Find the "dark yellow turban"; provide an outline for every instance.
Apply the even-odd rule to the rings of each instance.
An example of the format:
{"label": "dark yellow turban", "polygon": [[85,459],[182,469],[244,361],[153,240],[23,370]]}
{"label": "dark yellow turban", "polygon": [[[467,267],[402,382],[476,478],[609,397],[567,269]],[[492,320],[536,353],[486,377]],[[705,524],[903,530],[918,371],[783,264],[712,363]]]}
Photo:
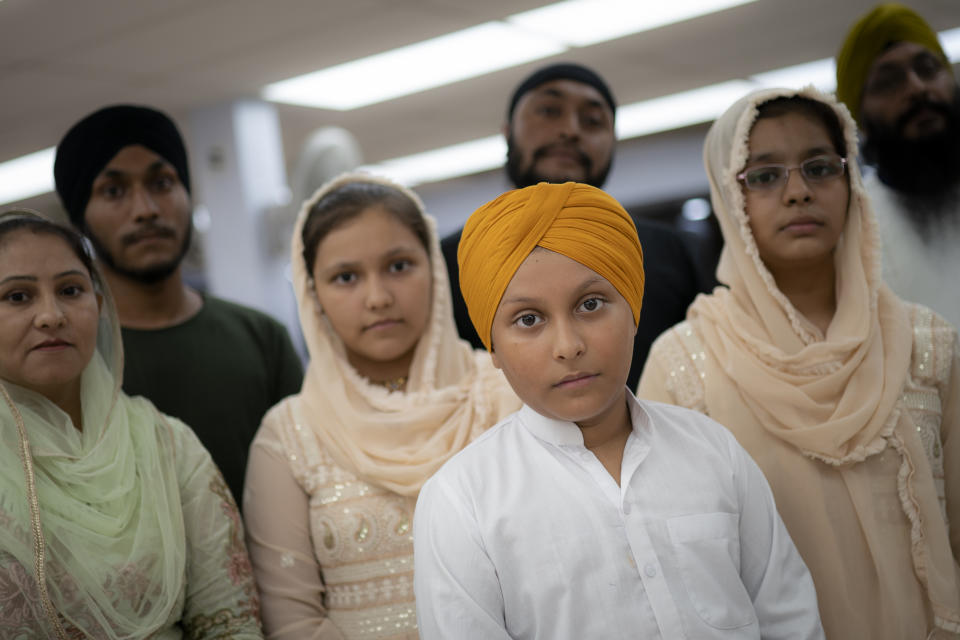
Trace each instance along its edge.
{"label": "dark yellow turban", "polygon": [[922,17],[907,7],[899,4],[889,3],[879,5],[860,19],[849,32],[837,58],[837,98],[847,106],[856,121],[860,121],[860,106],[863,89],[870,69],[874,61],[890,44],[898,42],[912,42],[923,46],[940,57],[949,68],[949,63],[935,33]]}
{"label": "dark yellow turban", "polygon": [[608,280],[626,300],[632,309],[635,323],[639,321],[644,285],[643,255],[634,223],[622,206],[604,191],[588,185],[569,182],[564,184],[540,184],[506,193],[476,210],[466,223],[459,245],[458,258],[461,289],[473,324],[487,349],[491,349],[491,327],[494,316],[504,292],[523,261],[537,246],[559,253],[584,265]]}

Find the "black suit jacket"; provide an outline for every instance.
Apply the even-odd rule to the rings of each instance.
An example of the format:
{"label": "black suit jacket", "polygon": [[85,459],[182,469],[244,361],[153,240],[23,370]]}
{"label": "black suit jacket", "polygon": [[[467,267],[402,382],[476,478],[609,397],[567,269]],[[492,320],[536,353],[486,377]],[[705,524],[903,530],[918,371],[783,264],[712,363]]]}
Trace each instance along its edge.
{"label": "black suit jacket", "polygon": [[[663,332],[685,319],[687,308],[701,289],[697,271],[688,247],[679,233],[666,227],[641,220],[635,220],[644,256],[645,286],[639,325],[634,344],[632,363],[627,383],[631,390],[635,390],[652,343]],[[460,336],[478,348],[485,348],[471,322],[460,288],[457,250],[463,228],[441,240],[441,247],[449,274],[455,320]]]}

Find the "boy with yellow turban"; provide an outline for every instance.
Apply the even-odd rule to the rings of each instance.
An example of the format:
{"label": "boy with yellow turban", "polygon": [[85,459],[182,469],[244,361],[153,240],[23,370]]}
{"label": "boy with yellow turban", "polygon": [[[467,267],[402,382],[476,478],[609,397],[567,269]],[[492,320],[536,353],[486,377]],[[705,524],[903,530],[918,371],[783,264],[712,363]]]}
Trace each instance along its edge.
{"label": "boy with yellow turban", "polygon": [[771,492],[757,466],[724,428],[702,415],[668,405],[638,401],[625,387],[644,288],[642,252],[631,217],[607,193],[584,184],[541,184],[507,193],[477,210],[467,222],[458,252],[461,285],[472,321],[494,360],[525,405],[454,457],[422,487],[414,520],[415,590],[422,639],[697,638],[823,638],[812,580],[776,511]]}

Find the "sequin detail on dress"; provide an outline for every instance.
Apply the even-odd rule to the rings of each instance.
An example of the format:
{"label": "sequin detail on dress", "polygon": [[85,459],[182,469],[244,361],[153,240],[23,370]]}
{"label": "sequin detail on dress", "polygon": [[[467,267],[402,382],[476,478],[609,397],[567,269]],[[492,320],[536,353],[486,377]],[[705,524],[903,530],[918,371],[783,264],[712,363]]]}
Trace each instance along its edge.
{"label": "sequin detail on dress", "polygon": [[[418,639],[414,606],[412,524],[415,499],[394,494],[364,481],[352,473],[340,467],[321,449],[308,428],[297,429],[295,419],[284,424],[282,436],[293,475],[309,495],[310,525],[316,559],[320,565],[325,588],[324,603],[329,618],[347,639]],[[295,460],[289,454],[297,451]]]}

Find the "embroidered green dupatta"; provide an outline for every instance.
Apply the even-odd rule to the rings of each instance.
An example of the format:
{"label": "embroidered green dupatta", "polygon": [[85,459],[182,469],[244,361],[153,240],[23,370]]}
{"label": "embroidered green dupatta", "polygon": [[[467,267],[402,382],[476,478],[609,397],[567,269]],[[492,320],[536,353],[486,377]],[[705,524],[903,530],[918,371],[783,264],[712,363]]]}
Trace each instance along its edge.
{"label": "embroidered green dupatta", "polygon": [[174,441],[170,428],[148,400],[128,397],[121,392],[122,352],[117,318],[107,289],[97,286],[104,293],[97,350],[81,376],[83,431],[75,429],[68,415],[43,396],[0,379],[3,390],[0,401],[0,633],[1,637],[96,638],[143,638],[170,625],[169,617],[182,610],[187,567],[183,512],[174,456]]}

